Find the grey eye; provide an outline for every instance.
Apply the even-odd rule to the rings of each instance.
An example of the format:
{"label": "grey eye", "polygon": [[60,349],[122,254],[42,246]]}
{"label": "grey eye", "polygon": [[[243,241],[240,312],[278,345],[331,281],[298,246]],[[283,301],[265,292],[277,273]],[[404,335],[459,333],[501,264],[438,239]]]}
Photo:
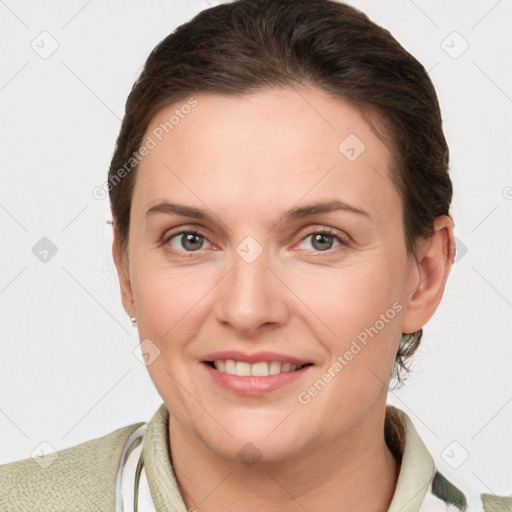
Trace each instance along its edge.
{"label": "grey eye", "polygon": [[[204,237],[196,233],[178,233],[172,237],[169,241],[173,246],[180,250],[184,249],[187,251],[196,251],[202,248],[204,243]],[[179,240],[179,246],[177,246],[173,243],[174,239]]]}
{"label": "grey eye", "polygon": [[325,233],[316,233],[309,236],[305,238],[311,238],[311,244],[315,250],[320,251],[324,251],[332,248],[335,236]]}

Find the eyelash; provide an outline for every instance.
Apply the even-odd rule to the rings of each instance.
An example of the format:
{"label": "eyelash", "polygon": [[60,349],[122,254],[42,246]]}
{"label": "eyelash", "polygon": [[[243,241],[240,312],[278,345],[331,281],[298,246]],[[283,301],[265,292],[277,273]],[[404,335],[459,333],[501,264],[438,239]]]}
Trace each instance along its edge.
{"label": "eyelash", "polygon": [[[316,231],[309,232],[306,236],[301,238],[301,242],[314,235],[321,234],[330,236],[337,240],[340,244],[340,246],[349,246],[350,241],[348,236],[344,237],[340,236],[338,232],[330,228],[325,227]],[[162,237],[161,245],[167,245],[171,239],[180,235],[189,234],[199,235],[206,240],[209,238],[199,229],[194,229],[184,228],[169,234]],[[325,250],[326,251],[312,251],[316,254],[327,254],[335,252],[339,247]],[[184,253],[194,257],[200,250],[194,251],[188,251],[182,250],[178,252],[182,254]],[[176,251],[173,247],[172,252]]]}

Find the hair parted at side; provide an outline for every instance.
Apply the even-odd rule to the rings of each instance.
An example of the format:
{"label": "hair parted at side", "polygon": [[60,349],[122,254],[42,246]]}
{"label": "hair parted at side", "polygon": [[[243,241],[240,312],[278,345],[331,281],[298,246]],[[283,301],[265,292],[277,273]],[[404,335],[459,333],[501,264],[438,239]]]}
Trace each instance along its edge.
{"label": "hair parted at side", "polygon": [[[372,125],[391,150],[394,162],[391,174],[402,199],[405,239],[408,252],[414,254],[417,240],[432,235],[435,217],[448,214],[452,197],[452,184],[448,172],[449,152],[442,128],[442,119],[435,89],[424,67],[398,43],[388,31],[374,23],[362,12],[343,3],[331,0],[237,0],[204,10],[169,34],[151,52],[127,99],[125,113],[109,169],[108,185],[114,226],[123,254],[127,252],[132,193],[137,173],[136,161],[127,167],[139,149],[152,119],[163,108],[200,93],[245,94],[267,87],[312,85],[359,107],[364,113],[377,114],[380,126]],[[397,368],[407,370],[405,362],[416,350],[423,332],[419,329],[411,343],[397,354]]]}

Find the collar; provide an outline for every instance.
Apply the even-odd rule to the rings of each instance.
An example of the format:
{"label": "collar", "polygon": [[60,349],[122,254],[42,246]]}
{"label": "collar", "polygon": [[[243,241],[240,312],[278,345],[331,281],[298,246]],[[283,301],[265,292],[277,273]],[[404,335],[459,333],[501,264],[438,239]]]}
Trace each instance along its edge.
{"label": "collar", "polygon": [[[148,424],[140,429],[126,445],[121,462],[119,482],[130,480],[130,485],[123,484],[124,510],[137,510],[137,505],[133,506],[128,505],[134,495],[134,489],[140,488],[138,500],[142,510],[187,512],[173,470],[170,458],[169,434],[168,429],[169,411],[163,402]],[[446,501],[433,490],[434,476],[441,476],[436,472],[433,459],[418,434],[412,422],[406,413],[392,405],[386,405],[385,430],[386,441],[393,454],[401,463],[396,488],[388,512],[426,512],[433,509],[428,504],[433,501]],[[449,483],[452,494],[463,496],[461,492]],[[125,475],[136,475],[137,484],[133,485],[133,477]],[[125,473],[122,477],[123,468]]]}
{"label": "collar", "polygon": [[388,446],[397,459],[402,461],[395,491],[388,512],[414,512],[419,511],[422,503],[428,491],[435,472],[434,462],[426,447],[420,438],[412,422],[406,413],[395,407],[386,405],[385,433]]}

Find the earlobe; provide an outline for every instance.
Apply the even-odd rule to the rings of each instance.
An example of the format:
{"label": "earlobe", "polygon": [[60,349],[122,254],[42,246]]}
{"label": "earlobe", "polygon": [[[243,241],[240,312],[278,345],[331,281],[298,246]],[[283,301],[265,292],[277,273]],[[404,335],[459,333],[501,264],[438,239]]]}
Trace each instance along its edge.
{"label": "earlobe", "polygon": [[127,258],[122,254],[117,229],[115,223],[113,223],[113,239],[112,252],[113,258],[118,274],[121,294],[123,306],[129,317],[135,317],[135,311],[128,264]]}
{"label": "earlobe", "polygon": [[410,287],[404,310],[402,332],[407,333],[414,333],[423,327],[433,315],[441,300],[449,273],[455,256],[455,250],[452,219],[445,215],[437,218],[434,223],[434,234],[429,238],[420,242],[417,253],[417,258],[410,268]]}

